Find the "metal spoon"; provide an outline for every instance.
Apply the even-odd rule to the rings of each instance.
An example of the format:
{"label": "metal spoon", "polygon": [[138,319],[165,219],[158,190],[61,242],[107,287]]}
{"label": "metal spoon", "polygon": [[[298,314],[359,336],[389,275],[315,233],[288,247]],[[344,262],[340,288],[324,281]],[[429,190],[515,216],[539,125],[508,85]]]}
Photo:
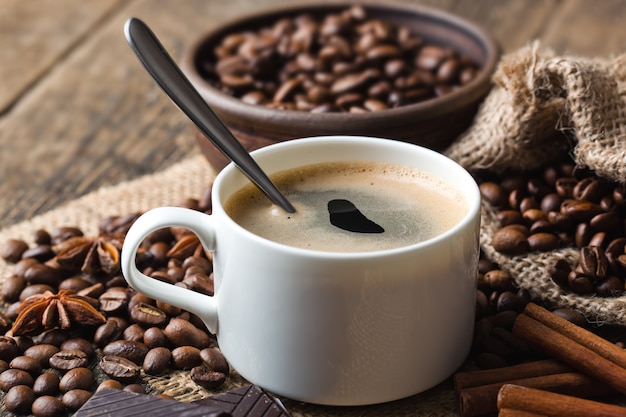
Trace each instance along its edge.
{"label": "metal spoon", "polygon": [[125,35],[129,44],[153,78],[171,99],[193,122],[216,147],[221,151],[256,185],[276,204],[289,213],[295,213],[295,209],[258,165],[241,144],[208,105],[175,63],[151,30],[144,22],[136,18],[129,18],[125,25]]}

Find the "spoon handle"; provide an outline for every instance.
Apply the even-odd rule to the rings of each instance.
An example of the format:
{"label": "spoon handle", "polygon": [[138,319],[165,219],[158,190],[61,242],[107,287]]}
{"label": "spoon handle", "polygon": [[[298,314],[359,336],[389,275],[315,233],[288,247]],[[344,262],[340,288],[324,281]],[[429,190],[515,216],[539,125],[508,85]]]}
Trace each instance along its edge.
{"label": "spoon handle", "polygon": [[125,34],[129,44],[149,73],[170,98],[192,121],[217,148],[222,152],[255,184],[275,203],[289,213],[295,213],[295,209],[224,124],[217,116],[197,91],[175,63],[149,27],[142,21],[136,18],[130,18],[125,24]]}

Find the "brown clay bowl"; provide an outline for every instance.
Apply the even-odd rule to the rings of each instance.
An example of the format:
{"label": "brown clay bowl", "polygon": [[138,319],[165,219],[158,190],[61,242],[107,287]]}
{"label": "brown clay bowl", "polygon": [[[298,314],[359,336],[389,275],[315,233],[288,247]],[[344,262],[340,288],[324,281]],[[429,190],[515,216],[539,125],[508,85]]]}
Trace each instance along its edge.
{"label": "brown clay bowl", "polygon": [[[491,88],[491,78],[500,56],[500,50],[494,38],[483,29],[468,21],[446,12],[418,5],[361,2],[367,13],[367,17],[385,20],[396,26],[405,26],[426,42],[450,48],[477,63],[479,70],[472,81],[447,94],[413,104],[363,113],[336,112],[318,113],[270,108],[262,105],[249,104],[216,88],[201,74],[200,63],[203,59],[216,59],[213,50],[226,35],[269,26],[284,17],[293,17],[306,12],[316,17],[339,12],[350,7],[351,2],[328,2],[292,4],[255,13],[224,24],[201,36],[192,44],[184,50],[180,65],[183,71],[210,106],[249,151],[274,143],[295,138],[323,135],[361,135],[402,140],[437,150],[443,150],[461,134],[471,123],[480,104]],[[194,126],[194,131],[201,151],[217,171],[229,162]]]}

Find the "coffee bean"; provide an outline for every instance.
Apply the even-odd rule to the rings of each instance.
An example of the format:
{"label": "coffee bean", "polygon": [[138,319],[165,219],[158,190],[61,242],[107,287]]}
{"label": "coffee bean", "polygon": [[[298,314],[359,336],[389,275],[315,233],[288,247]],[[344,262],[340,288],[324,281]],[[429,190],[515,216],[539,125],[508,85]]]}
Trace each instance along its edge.
{"label": "coffee bean", "polygon": [[562,286],[568,286],[568,277],[571,271],[571,268],[567,261],[563,259],[559,259],[550,266],[549,273],[552,279],[558,284]]}
{"label": "coffee bean", "polygon": [[136,305],[140,304],[155,305],[155,300],[141,293],[138,292],[133,294],[132,295],[129,300],[128,305],[128,311],[130,312]]}
{"label": "coffee bean", "polygon": [[19,349],[18,349],[16,341],[12,338],[8,336],[0,336],[0,359],[10,362],[11,360],[19,354]]}
{"label": "coffee bean", "polygon": [[229,376],[230,368],[224,356],[221,351],[215,348],[205,348],[200,351],[200,357],[204,365],[210,369],[214,371],[219,372],[227,376]]}
{"label": "coffee bean", "polygon": [[23,258],[18,262],[14,265],[13,274],[18,277],[23,278],[26,271],[27,270],[33,265],[40,262],[35,259],[31,258]]}
{"label": "coffee bean", "polygon": [[23,370],[34,376],[38,375],[41,372],[42,368],[41,364],[39,360],[28,356],[17,356],[9,362],[9,366],[10,368]]}
{"label": "coffee bean", "polygon": [[576,222],[588,222],[592,218],[602,212],[602,208],[598,205],[591,202],[582,200],[567,199],[562,202],[560,212],[564,215],[570,218]]}
{"label": "coffee bean", "polygon": [[79,389],[73,389],[68,391],[62,396],[61,401],[66,408],[71,411],[75,411],[81,408],[91,397],[93,395],[91,391],[87,390]]}
{"label": "coffee bean", "polygon": [[113,389],[122,390],[124,387],[122,383],[117,380],[113,379],[108,379],[101,382],[96,390],[97,392],[101,389]]}
{"label": "coffee bean", "polygon": [[219,387],[225,383],[227,376],[220,372],[214,371],[204,365],[200,365],[192,368],[190,372],[190,376],[191,380],[202,387],[210,389],[214,389]]}
{"label": "coffee bean", "polygon": [[559,248],[559,240],[557,236],[551,233],[540,232],[532,234],[527,238],[528,248],[529,251],[542,251],[544,252],[553,250]]}
{"label": "coffee bean", "polygon": [[169,341],[163,330],[157,327],[151,327],[144,332],[143,337],[143,342],[147,347],[151,349],[157,347],[166,347],[169,345]]}
{"label": "coffee bean", "polygon": [[113,314],[121,312],[126,310],[129,301],[129,297],[126,288],[120,287],[112,287],[103,293],[99,298],[100,307],[99,308],[101,312],[109,314]]}
{"label": "coffee bean", "polygon": [[586,276],[572,269],[568,276],[568,284],[570,289],[574,292],[578,294],[591,294],[594,290],[594,286],[590,279]]}
{"label": "coffee bean", "polygon": [[168,348],[162,347],[156,347],[147,352],[143,362],[143,368],[146,373],[153,375],[158,375],[164,372],[169,366],[172,358],[172,354]]}
{"label": "coffee bean", "polygon": [[105,355],[100,359],[99,365],[102,371],[108,376],[119,381],[127,383],[133,382],[140,376],[141,368],[133,362],[125,358],[111,355]]}
{"label": "coffee bean", "polygon": [[211,261],[204,257],[194,255],[187,258],[182,262],[181,267],[186,271],[192,266],[200,267],[207,275],[213,272],[213,265]]}
{"label": "coffee bean", "polygon": [[476,294],[476,314],[475,312],[476,317],[482,317],[488,314],[489,310],[489,303],[488,299],[486,295],[483,291],[477,289]]}
{"label": "coffee bean", "polygon": [[5,260],[12,263],[16,263],[22,258],[22,254],[29,248],[28,244],[24,241],[20,239],[8,239],[0,244],[0,257]]}
{"label": "coffee bean", "polygon": [[603,232],[598,232],[593,235],[589,241],[588,246],[596,246],[602,248],[606,248],[610,242],[607,233]]}
{"label": "coffee bean", "polygon": [[614,297],[621,296],[625,289],[624,282],[618,277],[613,275],[607,278],[607,279],[596,285],[597,294],[602,297]]}
{"label": "coffee bean", "polygon": [[52,287],[56,287],[63,278],[63,274],[61,270],[56,268],[51,267],[46,264],[38,263],[33,265],[27,269],[24,275],[24,279],[30,284],[38,284],[47,285]]}
{"label": "coffee bean", "polygon": [[39,229],[35,231],[33,238],[34,242],[39,245],[51,244],[52,242],[52,237],[48,231],[44,229]]}
{"label": "coffee bean", "polygon": [[598,232],[612,232],[619,229],[623,223],[624,219],[614,212],[609,212],[605,213],[600,213],[596,215],[589,220],[589,224],[593,231]]}
{"label": "coffee bean", "polygon": [[529,249],[525,234],[517,229],[512,228],[508,226],[495,232],[493,235],[491,243],[495,250],[505,254],[514,255],[520,255],[526,253]]}
{"label": "coffee bean", "polygon": [[79,350],[85,353],[90,360],[94,358],[95,354],[95,350],[93,345],[87,340],[83,338],[71,338],[64,341],[60,346],[60,350]]}
{"label": "coffee bean", "polygon": [[128,385],[123,388],[123,391],[131,392],[139,394],[145,394],[146,392],[142,385],[138,383],[134,383]]}
{"label": "coffee bean", "polygon": [[0,373],[4,372],[5,370],[9,369],[9,366],[7,362],[3,360],[0,360]]}
{"label": "coffee bean", "polygon": [[24,385],[32,387],[34,380],[32,376],[28,372],[18,369],[8,369],[0,374],[0,389],[6,392],[11,388],[18,385]]}
{"label": "coffee bean", "polygon": [[62,226],[56,228],[50,232],[51,239],[51,243],[56,244],[69,239],[73,237],[79,237],[83,236],[83,232],[78,227],[68,226]]}
{"label": "coffee bean", "polygon": [[553,211],[555,212],[560,210],[560,206],[563,200],[556,192],[545,195],[542,199],[540,205],[541,210],[547,213]]}
{"label": "coffee bean", "polygon": [[36,417],[58,417],[64,415],[66,411],[65,408],[60,399],[52,396],[45,395],[40,397],[36,398],[32,404],[31,410],[33,415]]}
{"label": "coffee bean", "polygon": [[137,324],[132,324],[126,328],[123,333],[122,336],[123,339],[126,340],[138,342],[143,342],[144,338],[144,333],[145,333],[144,329],[141,325]]}
{"label": "coffee bean", "polygon": [[210,342],[208,335],[203,331],[200,330],[188,321],[176,318],[172,318],[164,329],[164,332],[170,342],[176,346],[182,346],[186,345],[193,346],[200,349],[207,347]]}
{"label": "coffee bean", "polygon": [[49,361],[50,357],[59,351],[58,347],[51,344],[40,343],[28,348],[24,351],[24,355],[38,360],[42,368],[49,366]]}
{"label": "coffee bean", "polygon": [[143,363],[144,358],[149,349],[146,345],[140,342],[125,340],[116,340],[105,346],[102,350],[103,355],[110,356],[121,357],[129,360],[136,364],[140,364]]}
{"label": "coffee bean", "polygon": [[149,327],[161,327],[165,325],[168,319],[167,315],[157,307],[149,304],[140,303],[132,307],[130,311],[130,317],[137,323],[144,326]]}
{"label": "coffee bean", "polygon": [[65,341],[71,337],[67,329],[53,329],[43,333],[39,336],[38,343],[49,344],[54,345],[58,347]]}
{"label": "coffee bean", "polygon": [[105,286],[101,283],[98,283],[91,285],[78,291],[77,290],[77,295],[97,299],[103,294],[105,290]]}
{"label": "coffee bean", "polygon": [[200,356],[200,351],[197,347],[191,346],[179,346],[171,351],[171,362],[174,368],[182,370],[188,370],[192,368],[201,364],[202,360]]}
{"label": "coffee bean", "polygon": [[102,347],[106,345],[119,338],[122,334],[124,329],[120,326],[119,321],[113,318],[108,318],[106,322],[98,327],[95,332],[93,338],[94,342],[97,346]]}
{"label": "coffee bean", "polygon": [[39,396],[44,395],[50,395],[55,396],[59,391],[60,378],[56,373],[48,371],[41,374],[34,380],[33,386],[33,390],[35,394]]}
{"label": "coffee bean", "polygon": [[41,263],[48,261],[54,257],[55,252],[52,246],[48,244],[40,245],[26,249],[22,254],[22,259],[33,259],[38,261]]}
{"label": "coffee bean", "polygon": [[78,277],[70,277],[72,278],[67,278],[61,281],[58,285],[58,290],[70,290],[76,293],[81,290],[85,289],[91,285],[88,281],[82,278]]}
{"label": "coffee bean", "polygon": [[59,385],[59,389],[63,392],[67,392],[71,390],[77,389],[90,390],[93,385],[94,385],[95,381],[94,375],[90,369],[84,367],[80,367],[71,369],[65,373],[61,379]]}
{"label": "coffee bean", "polygon": [[206,295],[213,296],[214,292],[214,286],[213,275],[207,275],[204,273],[196,273],[194,274],[186,274],[182,282],[186,284],[193,290],[201,293]]}
{"label": "coffee bean", "polygon": [[516,294],[512,292],[508,291],[504,291],[498,296],[497,303],[497,311],[502,312],[500,311],[512,310],[517,312],[521,312],[524,308],[526,304],[525,300],[524,300]]}
{"label": "coffee bean", "polygon": [[9,389],[3,400],[5,408],[9,411],[20,414],[30,414],[31,407],[35,399],[35,394],[31,388],[25,385],[18,385]]}
{"label": "coffee bean", "polygon": [[26,285],[20,294],[19,301],[23,301],[27,298],[33,295],[37,294],[41,294],[47,291],[53,292],[55,291],[53,286],[46,284],[30,284]]}
{"label": "coffee bean", "polygon": [[20,294],[24,289],[26,285],[25,279],[21,276],[13,275],[5,279],[2,285],[2,299],[7,302],[13,302],[18,301]]}
{"label": "coffee bean", "polygon": [[498,291],[510,291],[514,289],[511,275],[507,272],[499,269],[494,269],[485,273],[484,276],[486,283],[492,288]]}
{"label": "coffee bean", "polygon": [[79,350],[62,350],[52,355],[49,361],[51,367],[58,370],[67,371],[71,369],[80,367],[84,367],[88,364],[89,360],[87,353]]}
{"label": "coffee bean", "polygon": [[[183,310],[180,308],[176,306],[160,301],[156,300],[156,306],[167,315],[170,316],[178,316]],[[213,295],[212,292],[211,295]]]}

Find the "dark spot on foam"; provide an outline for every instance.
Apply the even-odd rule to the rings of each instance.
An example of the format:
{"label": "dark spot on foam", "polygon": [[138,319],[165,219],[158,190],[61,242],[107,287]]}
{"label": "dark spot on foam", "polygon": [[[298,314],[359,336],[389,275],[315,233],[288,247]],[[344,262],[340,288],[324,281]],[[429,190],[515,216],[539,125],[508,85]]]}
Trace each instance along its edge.
{"label": "dark spot on foam", "polygon": [[328,202],[328,209],[330,217],[330,221],[333,226],[352,232],[361,233],[384,233],[384,228],[367,218],[364,214],[360,212],[352,202],[342,199],[335,199]]}

